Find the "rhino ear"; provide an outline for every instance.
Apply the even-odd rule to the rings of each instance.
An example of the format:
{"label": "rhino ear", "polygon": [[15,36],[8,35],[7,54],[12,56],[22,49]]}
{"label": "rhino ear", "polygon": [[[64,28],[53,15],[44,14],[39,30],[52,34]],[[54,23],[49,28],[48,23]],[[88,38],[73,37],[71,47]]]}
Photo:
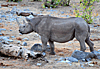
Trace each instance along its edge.
{"label": "rhino ear", "polygon": [[17,18],[16,17],[16,21],[19,26],[20,24]]}
{"label": "rhino ear", "polygon": [[25,19],[29,22],[32,21],[28,18]]}

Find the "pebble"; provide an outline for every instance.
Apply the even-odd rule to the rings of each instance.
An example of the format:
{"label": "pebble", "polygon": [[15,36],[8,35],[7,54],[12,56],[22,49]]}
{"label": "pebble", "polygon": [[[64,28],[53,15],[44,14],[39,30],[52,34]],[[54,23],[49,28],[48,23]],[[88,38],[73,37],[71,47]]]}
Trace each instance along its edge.
{"label": "pebble", "polygon": [[60,61],[65,60],[67,59],[63,57],[60,57],[59,61],[60,59]]}
{"label": "pebble", "polygon": [[3,41],[13,42],[13,40],[10,40],[9,37],[5,36],[0,36],[0,39],[5,40]]}
{"label": "pebble", "polygon": [[56,62],[58,59],[55,59]]}
{"label": "pebble", "polygon": [[37,66],[41,66],[43,64],[41,63],[37,63]]}
{"label": "pebble", "polygon": [[2,46],[2,42],[0,40],[0,48]]}
{"label": "pebble", "polygon": [[61,14],[64,14],[63,10],[62,12],[61,10]]}
{"label": "pebble", "polygon": [[[42,44],[35,44],[31,47],[31,51],[37,51],[41,52],[42,50]],[[47,47],[46,51],[49,52],[50,52],[50,46],[48,44]]]}
{"label": "pebble", "polygon": [[6,29],[2,28],[0,28],[0,33],[2,31],[6,31]]}
{"label": "pebble", "polygon": [[2,23],[2,20],[0,20],[0,23]]}
{"label": "pebble", "polygon": [[78,62],[78,59],[77,59],[73,57],[67,57],[66,59],[72,62]]}
{"label": "pebble", "polygon": [[30,39],[26,38],[21,39],[23,40],[30,41],[28,40]]}
{"label": "pebble", "polygon": [[11,36],[11,38],[15,38],[15,36]]}
{"label": "pebble", "polygon": [[71,16],[67,15],[65,16],[68,18]]}
{"label": "pebble", "polygon": [[22,41],[18,41],[17,44],[20,44],[21,42]]}
{"label": "pebble", "polygon": [[10,43],[8,41],[4,41],[1,43],[9,45]]}
{"label": "pebble", "polygon": [[34,16],[33,15],[29,15],[29,16],[26,17],[30,19],[34,18]]}
{"label": "pebble", "polygon": [[0,31],[0,35],[4,35],[1,33]]}
{"label": "pebble", "polygon": [[28,9],[24,9],[24,11],[31,11]]}
{"label": "pebble", "polygon": [[91,67],[93,67],[95,65],[93,64],[87,64]]}
{"label": "pebble", "polygon": [[6,15],[1,15],[1,18],[6,18]]}
{"label": "pebble", "polygon": [[27,46],[27,43],[25,42],[22,43],[23,46]]}

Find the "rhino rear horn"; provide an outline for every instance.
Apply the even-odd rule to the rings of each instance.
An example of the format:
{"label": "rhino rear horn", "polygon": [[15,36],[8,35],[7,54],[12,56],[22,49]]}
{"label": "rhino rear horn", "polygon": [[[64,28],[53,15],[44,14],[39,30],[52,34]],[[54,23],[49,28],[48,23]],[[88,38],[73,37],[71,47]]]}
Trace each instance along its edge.
{"label": "rhino rear horn", "polygon": [[30,22],[30,19],[28,18],[25,19],[29,22]]}
{"label": "rhino rear horn", "polygon": [[20,24],[17,18],[16,17],[16,21],[19,26]]}
{"label": "rhino rear horn", "polygon": [[24,19],[23,22],[24,23],[26,23]]}

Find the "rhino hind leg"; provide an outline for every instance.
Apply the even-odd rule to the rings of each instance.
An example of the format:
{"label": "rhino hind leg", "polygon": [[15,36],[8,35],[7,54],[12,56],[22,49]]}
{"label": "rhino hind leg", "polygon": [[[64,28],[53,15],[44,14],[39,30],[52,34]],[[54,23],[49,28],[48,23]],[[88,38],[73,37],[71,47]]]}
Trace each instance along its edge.
{"label": "rhino hind leg", "polygon": [[54,48],[54,42],[49,40],[50,48],[51,48],[50,51],[51,49],[50,53],[51,55],[55,55]]}
{"label": "rhino hind leg", "polygon": [[93,50],[94,52],[94,46],[93,48],[94,45],[89,38],[89,36],[85,41],[90,48],[91,53]]}
{"label": "rhino hind leg", "polygon": [[[81,34],[79,33],[75,33],[75,36],[78,41],[79,41],[80,45],[80,50],[85,52],[86,48],[85,42],[86,38],[84,34],[82,36],[82,32]],[[83,33],[84,33],[84,32],[83,31]]]}

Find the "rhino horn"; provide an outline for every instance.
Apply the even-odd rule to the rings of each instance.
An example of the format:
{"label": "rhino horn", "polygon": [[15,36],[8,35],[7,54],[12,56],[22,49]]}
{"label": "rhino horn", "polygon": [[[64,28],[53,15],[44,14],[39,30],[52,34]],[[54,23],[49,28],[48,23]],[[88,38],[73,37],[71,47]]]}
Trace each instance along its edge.
{"label": "rhino horn", "polygon": [[20,24],[17,18],[16,17],[16,21],[19,26]]}
{"label": "rhino horn", "polygon": [[28,18],[25,19],[29,22],[30,22],[30,19]]}

